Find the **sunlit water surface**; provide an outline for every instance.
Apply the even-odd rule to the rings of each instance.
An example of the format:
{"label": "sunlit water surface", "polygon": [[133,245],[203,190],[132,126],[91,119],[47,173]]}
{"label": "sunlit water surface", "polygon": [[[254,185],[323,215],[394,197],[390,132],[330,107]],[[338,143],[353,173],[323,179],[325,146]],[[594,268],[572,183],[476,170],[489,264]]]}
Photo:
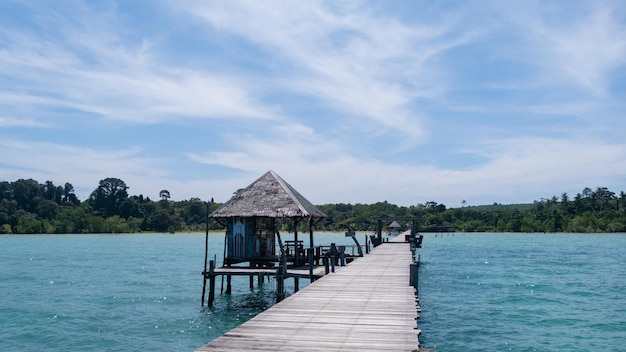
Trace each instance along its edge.
{"label": "sunlit water surface", "polygon": [[[204,235],[192,234],[120,235],[48,235],[0,236],[0,351],[191,351],[247,320],[273,304],[274,281],[270,281],[250,291],[247,278],[233,278],[233,295],[217,295],[214,308],[200,307],[202,280],[201,272],[204,264]],[[421,250],[420,286],[422,345],[441,352],[460,351],[625,351],[626,333],[626,234],[460,234],[450,235],[427,234]],[[316,234],[316,244],[353,243],[342,234]],[[219,262],[223,253],[223,235],[211,235],[209,249]],[[365,233],[356,237],[363,243]]]}

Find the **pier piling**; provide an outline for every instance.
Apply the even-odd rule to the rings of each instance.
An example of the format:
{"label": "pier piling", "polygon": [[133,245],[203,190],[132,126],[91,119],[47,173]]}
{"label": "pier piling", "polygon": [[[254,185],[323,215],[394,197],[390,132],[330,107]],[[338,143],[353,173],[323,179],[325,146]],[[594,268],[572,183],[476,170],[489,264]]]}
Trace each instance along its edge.
{"label": "pier piling", "polygon": [[212,260],[209,263],[209,274],[208,272],[209,278],[209,289],[208,306],[212,308],[214,300],[215,294],[215,262],[216,261]]}

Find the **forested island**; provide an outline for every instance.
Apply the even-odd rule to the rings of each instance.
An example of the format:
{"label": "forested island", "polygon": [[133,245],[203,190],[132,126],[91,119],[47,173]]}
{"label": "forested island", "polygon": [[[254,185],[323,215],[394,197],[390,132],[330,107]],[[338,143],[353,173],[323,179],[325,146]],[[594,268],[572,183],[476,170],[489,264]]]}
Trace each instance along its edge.
{"label": "forested island", "polygon": [[[194,198],[182,201],[171,201],[169,191],[161,190],[156,201],[142,195],[129,195],[127,183],[117,178],[102,179],[87,200],[78,200],[71,183],[56,186],[50,181],[42,183],[32,179],[21,179],[12,182],[0,181],[0,234],[132,233],[145,232],[187,232],[204,231],[206,227],[207,213],[216,209],[221,204]],[[408,206],[398,206],[384,201],[371,204],[326,204],[318,206],[328,217],[316,226],[317,231],[344,231],[348,227],[358,231],[375,231],[376,219],[397,217],[418,218],[419,230],[426,231],[436,225],[453,228],[459,232],[626,232],[626,195],[623,190],[617,194],[604,187],[594,189],[586,188],[571,198],[567,193],[526,204],[497,204],[456,208],[449,208],[434,201]],[[293,224],[287,220],[282,223],[283,231],[293,231]],[[219,230],[223,227],[215,222],[209,222],[209,230]]]}

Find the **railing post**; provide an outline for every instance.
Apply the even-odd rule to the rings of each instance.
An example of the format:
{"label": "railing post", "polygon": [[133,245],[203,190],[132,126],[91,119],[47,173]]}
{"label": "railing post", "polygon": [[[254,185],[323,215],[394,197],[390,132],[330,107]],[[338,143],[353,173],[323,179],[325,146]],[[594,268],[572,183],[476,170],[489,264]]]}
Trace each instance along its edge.
{"label": "railing post", "polygon": [[325,273],[326,275],[329,274],[330,270],[329,265],[329,258],[328,256],[324,256],[322,259],[324,267],[325,267]]}
{"label": "railing post", "polygon": [[339,265],[343,267],[343,266],[347,265],[345,263],[345,246],[339,246]]}
{"label": "railing post", "polygon": [[313,274],[314,264],[314,248],[308,248],[307,251],[307,257],[309,269],[309,272],[310,282],[313,282],[314,280]]}

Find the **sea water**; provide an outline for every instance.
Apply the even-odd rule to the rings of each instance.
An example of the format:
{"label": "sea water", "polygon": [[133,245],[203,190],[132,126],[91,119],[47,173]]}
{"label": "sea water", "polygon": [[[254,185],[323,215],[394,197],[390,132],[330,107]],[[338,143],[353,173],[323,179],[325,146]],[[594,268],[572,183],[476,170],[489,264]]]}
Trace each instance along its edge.
{"label": "sea water", "polygon": [[[275,282],[271,280],[250,290],[247,277],[233,277],[233,295],[217,295],[212,308],[201,307],[202,285],[202,271],[204,267],[205,234],[93,234],[86,235],[0,235],[0,351],[192,351],[249,319],[274,303]],[[209,239],[209,257],[221,265],[224,246],[224,234],[210,234]],[[315,234],[316,244],[354,243],[342,234]],[[293,280],[287,280],[287,293],[293,292]],[[308,247],[308,233],[300,236]],[[217,290],[221,291],[224,283],[217,279]],[[293,234],[283,234],[283,240],[293,239]],[[305,287],[308,280],[300,280],[300,288]]]}
{"label": "sea water", "polygon": [[[214,308],[200,306],[204,260],[205,236],[201,234],[142,234],[102,235],[0,235],[0,351],[192,351],[252,317],[273,304],[275,282],[268,281],[250,291],[247,278],[233,277],[233,295],[216,295]],[[626,234],[460,234],[451,235],[426,234],[422,248],[417,251],[421,258],[419,293],[422,312],[418,324],[422,332],[421,345],[439,351],[625,351],[626,337]],[[315,234],[316,244],[351,244],[352,240],[341,234]],[[209,253],[220,263],[223,252],[223,235],[212,235],[209,241]],[[356,237],[363,243],[364,234]],[[301,289],[307,280],[300,280]]]}
{"label": "sea water", "polygon": [[440,352],[457,351],[626,351],[626,234],[426,234],[421,251],[419,294],[423,310],[418,324],[422,330],[421,343]]}

